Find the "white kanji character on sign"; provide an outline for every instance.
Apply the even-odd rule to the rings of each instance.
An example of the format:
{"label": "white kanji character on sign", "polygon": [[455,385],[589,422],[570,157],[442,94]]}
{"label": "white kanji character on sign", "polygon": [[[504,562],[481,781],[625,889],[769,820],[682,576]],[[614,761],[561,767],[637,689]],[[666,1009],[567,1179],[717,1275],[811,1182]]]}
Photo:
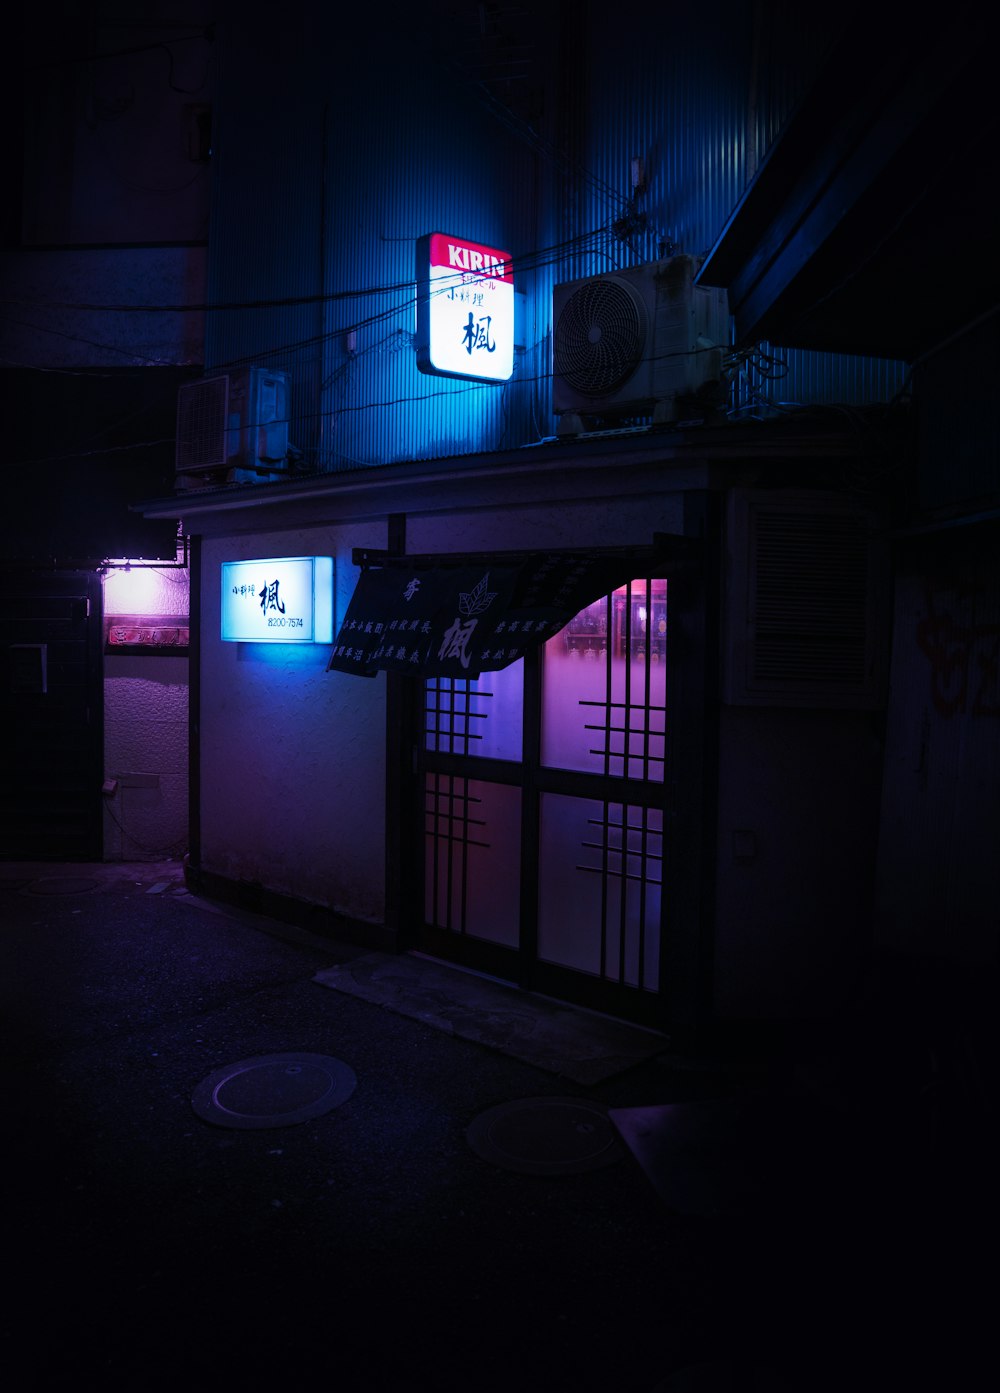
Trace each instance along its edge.
{"label": "white kanji character on sign", "polygon": [[457,657],[464,668],[468,668],[470,660],[466,650],[468,643],[477,624],[477,620],[473,618],[463,623],[457,615],[452,625],[446,632],[438,654],[438,660]]}

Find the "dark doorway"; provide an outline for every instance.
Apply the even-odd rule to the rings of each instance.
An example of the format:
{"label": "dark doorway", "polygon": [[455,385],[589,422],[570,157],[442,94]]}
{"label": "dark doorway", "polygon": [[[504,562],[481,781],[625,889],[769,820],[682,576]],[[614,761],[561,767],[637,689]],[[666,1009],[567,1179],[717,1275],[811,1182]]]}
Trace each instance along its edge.
{"label": "dark doorway", "polygon": [[3,738],[0,742],[0,858],[8,860],[64,860],[97,861],[102,858],[103,699],[102,666],[102,597],[100,579],[95,572],[8,572],[3,573],[4,594],[0,612],[0,715],[3,721]]}

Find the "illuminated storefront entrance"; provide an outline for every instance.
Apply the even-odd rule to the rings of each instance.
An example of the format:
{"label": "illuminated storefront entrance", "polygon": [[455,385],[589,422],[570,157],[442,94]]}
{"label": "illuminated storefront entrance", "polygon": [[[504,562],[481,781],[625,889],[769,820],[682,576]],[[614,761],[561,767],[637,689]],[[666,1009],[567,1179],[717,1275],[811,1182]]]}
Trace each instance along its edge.
{"label": "illuminated storefront entrance", "polygon": [[421,949],[556,997],[653,1024],[661,1020],[665,866],[672,863],[664,845],[671,735],[668,725],[668,580],[639,578],[590,604],[554,636],[510,666],[472,680],[436,676],[425,681],[419,772],[424,797],[423,914]]}

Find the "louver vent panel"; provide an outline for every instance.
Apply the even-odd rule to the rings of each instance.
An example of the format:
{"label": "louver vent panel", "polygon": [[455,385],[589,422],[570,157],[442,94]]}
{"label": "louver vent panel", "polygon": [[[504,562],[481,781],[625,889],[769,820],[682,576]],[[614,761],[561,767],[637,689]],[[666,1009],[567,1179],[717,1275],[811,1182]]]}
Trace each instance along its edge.
{"label": "louver vent panel", "polygon": [[835,514],[823,517],[786,511],[770,512],[763,508],[755,511],[753,678],[759,682],[841,683],[856,686],[865,681],[870,594],[867,555],[867,536],[861,517]]}
{"label": "louver vent panel", "polygon": [[733,703],[841,707],[869,707],[879,704],[881,684],[880,645],[881,581],[879,558],[867,516],[840,500],[823,495],[783,497],[742,493],[732,497],[729,516],[729,568],[727,592],[726,699]]}

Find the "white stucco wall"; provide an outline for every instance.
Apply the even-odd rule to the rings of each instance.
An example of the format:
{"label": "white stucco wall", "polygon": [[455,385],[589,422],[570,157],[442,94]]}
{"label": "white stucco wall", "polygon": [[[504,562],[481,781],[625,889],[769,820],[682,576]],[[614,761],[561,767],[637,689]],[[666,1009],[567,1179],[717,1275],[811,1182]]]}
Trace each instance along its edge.
{"label": "white stucco wall", "polygon": [[[201,868],[236,882],[243,881],[327,907],[363,922],[382,923],[385,915],[385,826],[386,738],[385,675],[367,679],[326,670],[330,647],[234,643],[220,641],[221,562],[301,555],[335,556],[336,627],[351,600],[359,573],[350,560],[355,547],[385,548],[387,533],[383,516],[344,524],[205,538],[202,551],[201,800]],[[649,545],[655,530],[679,531],[682,494],[571,501],[555,509],[548,505],[497,506],[487,490],[483,506],[446,513],[439,507],[407,512],[406,550],[411,553],[601,545]]]}
{"label": "white stucco wall", "polygon": [[[336,624],[340,623],[359,574],[350,561],[353,547],[385,547],[386,517],[372,512],[354,521],[205,538],[202,551],[201,864],[203,870],[317,903],[366,923],[385,922],[386,681],[326,671],[329,647],[225,643],[220,640],[221,561],[318,554],[336,557]],[[879,751],[867,714],[726,708],[722,720],[714,934],[715,1010],[721,1018],[824,1014],[842,1004],[870,896],[877,825]],[[500,498],[472,506],[466,500],[405,508],[406,550],[409,554],[601,546],[648,546],[656,533],[682,531],[683,491],[614,490],[615,479],[605,474],[603,489],[553,504]],[[743,857],[748,833],[753,855]]]}
{"label": "white stucco wall", "polygon": [[331,555],[335,558],[335,628],[346,609],[359,573],[350,560],[354,546],[385,547],[385,525],[375,523],[339,528],[317,528],[206,540],[202,551],[201,796],[201,869],[238,881],[251,882],[366,922],[383,922],[385,909],[385,676],[365,679],[326,670],[331,645],[252,644],[220,640],[221,563],[225,561],[288,556]]}
{"label": "white stucco wall", "polygon": [[[202,546],[200,753],[200,869],[326,907],[362,922],[384,923],[386,878],[386,680],[325,671],[330,646],[265,645],[221,641],[221,562],[302,555],[332,555],[335,559],[335,630],[350,603],[359,573],[350,560],[355,547],[385,548],[387,541],[385,513],[367,508],[367,516],[334,524],[294,526],[203,538]],[[616,494],[616,480],[608,478],[596,497],[549,504],[494,499],[486,486],[474,507],[456,509],[447,492],[423,509],[404,508],[414,498],[385,500],[406,511],[406,550],[411,553],[608,545],[650,545],[655,531],[681,531],[682,492]]]}
{"label": "white stucco wall", "polygon": [[498,508],[488,505],[445,515],[412,513],[407,516],[407,552],[432,552],[567,548],[594,546],[651,546],[654,532],[681,532],[684,501],[681,492],[656,494],[622,497],[566,499],[554,507],[548,504]]}
{"label": "white stucco wall", "polygon": [[[104,859],[141,861],[183,856],[188,846],[188,658],[183,656],[146,656],[106,653],[104,663],[104,779],[115,781],[116,789],[104,799]],[[104,615],[182,616],[189,613],[189,571],[184,567],[135,567],[129,571],[110,569],[104,579]]]}

